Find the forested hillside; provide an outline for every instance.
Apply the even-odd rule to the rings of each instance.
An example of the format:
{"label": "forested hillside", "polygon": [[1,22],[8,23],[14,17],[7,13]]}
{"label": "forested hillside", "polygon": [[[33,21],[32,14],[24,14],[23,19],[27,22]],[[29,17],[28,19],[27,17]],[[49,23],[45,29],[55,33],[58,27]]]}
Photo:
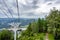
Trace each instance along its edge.
{"label": "forested hillside", "polygon": [[[20,40],[47,40],[45,39],[52,40],[60,40],[59,36],[60,38],[60,11],[54,8],[52,8],[54,9],[50,11],[48,16],[46,16],[45,20],[44,18],[40,19],[42,18],[37,19],[39,20],[31,23],[30,23],[26,31],[23,31],[20,37]],[[47,37],[47,38],[44,37],[48,36]]]}

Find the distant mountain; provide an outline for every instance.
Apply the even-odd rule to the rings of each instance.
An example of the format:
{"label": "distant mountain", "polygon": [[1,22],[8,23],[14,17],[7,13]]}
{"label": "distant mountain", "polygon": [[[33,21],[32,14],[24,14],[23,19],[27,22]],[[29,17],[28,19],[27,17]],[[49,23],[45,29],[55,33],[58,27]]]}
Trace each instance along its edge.
{"label": "distant mountain", "polygon": [[9,23],[15,22],[16,23],[21,23],[20,27],[21,26],[23,26],[27,25],[32,22],[36,20],[35,19],[31,19],[23,18],[18,19],[16,18],[0,18],[0,28],[6,28],[10,27]]}

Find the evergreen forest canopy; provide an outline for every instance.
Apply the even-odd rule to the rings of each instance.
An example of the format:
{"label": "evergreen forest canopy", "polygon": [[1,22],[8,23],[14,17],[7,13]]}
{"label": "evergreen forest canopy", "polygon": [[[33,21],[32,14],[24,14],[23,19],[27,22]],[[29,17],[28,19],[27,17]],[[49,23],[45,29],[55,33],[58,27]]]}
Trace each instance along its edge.
{"label": "evergreen forest canopy", "polygon": [[[24,31],[22,31],[21,35],[18,39],[17,37],[17,40],[47,40],[45,39],[52,40],[60,40],[60,11],[54,8],[49,12],[49,15],[44,18],[40,19],[42,18],[38,18],[38,20],[30,23],[26,30]],[[7,38],[5,36],[5,34],[7,34],[6,32],[1,31],[0,34],[0,40],[2,40],[2,39],[3,38],[4,38],[6,39],[3,39],[4,40],[7,40]],[[6,35],[7,36],[9,37],[13,37],[12,38],[14,37],[10,36]],[[1,34],[1,32],[4,33],[4,34]],[[10,40],[12,39],[8,39],[9,40]],[[2,35],[4,36],[1,36]]]}
{"label": "evergreen forest canopy", "polygon": [[[41,19],[41,18],[38,18],[38,21],[36,21],[29,24],[29,26],[28,26],[27,30],[22,32],[21,37],[20,37],[20,40],[23,40],[26,39],[26,40],[44,40],[44,36],[46,36],[46,33],[48,34],[48,38],[49,38],[49,40],[60,40],[59,36],[60,37],[60,11],[54,8],[53,8],[54,9],[50,11],[48,16],[47,15],[45,19],[43,18]],[[41,36],[41,35],[43,35]],[[52,36],[50,37],[50,36]],[[52,38],[51,38],[52,37]]]}

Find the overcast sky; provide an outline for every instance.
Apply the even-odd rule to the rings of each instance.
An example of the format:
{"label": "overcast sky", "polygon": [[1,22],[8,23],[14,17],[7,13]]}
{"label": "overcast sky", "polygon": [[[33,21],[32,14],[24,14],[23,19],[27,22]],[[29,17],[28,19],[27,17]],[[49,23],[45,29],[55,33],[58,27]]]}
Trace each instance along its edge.
{"label": "overcast sky", "polygon": [[[40,18],[38,17],[43,18],[47,15],[48,15],[49,11],[50,13],[50,8],[51,10],[54,6],[55,7],[59,10],[60,10],[60,0],[18,0],[19,9],[19,13],[21,18]],[[13,15],[14,19],[15,18],[19,17],[18,16],[16,2],[16,0],[0,0],[0,18],[6,18],[10,17],[11,19]],[[5,13],[5,14],[4,15],[4,13]],[[9,17],[7,17],[7,16],[8,16]]]}

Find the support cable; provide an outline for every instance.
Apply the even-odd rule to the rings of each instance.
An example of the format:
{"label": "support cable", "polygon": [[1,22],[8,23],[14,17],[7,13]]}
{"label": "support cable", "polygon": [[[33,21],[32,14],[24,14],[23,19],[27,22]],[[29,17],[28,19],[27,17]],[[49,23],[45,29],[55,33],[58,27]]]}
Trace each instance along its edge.
{"label": "support cable", "polygon": [[4,0],[3,1],[3,3],[6,7],[8,11],[12,17],[13,18],[12,12],[10,10],[8,6]]}
{"label": "support cable", "polygon": [[20,18],[19,11],[18,0],[16,0],[17,7],[18,19]]}
{"label": "support cable", "polygon": [[4,14],[6,16],[9,18],[9,17],[0,7],[0,9]]}

